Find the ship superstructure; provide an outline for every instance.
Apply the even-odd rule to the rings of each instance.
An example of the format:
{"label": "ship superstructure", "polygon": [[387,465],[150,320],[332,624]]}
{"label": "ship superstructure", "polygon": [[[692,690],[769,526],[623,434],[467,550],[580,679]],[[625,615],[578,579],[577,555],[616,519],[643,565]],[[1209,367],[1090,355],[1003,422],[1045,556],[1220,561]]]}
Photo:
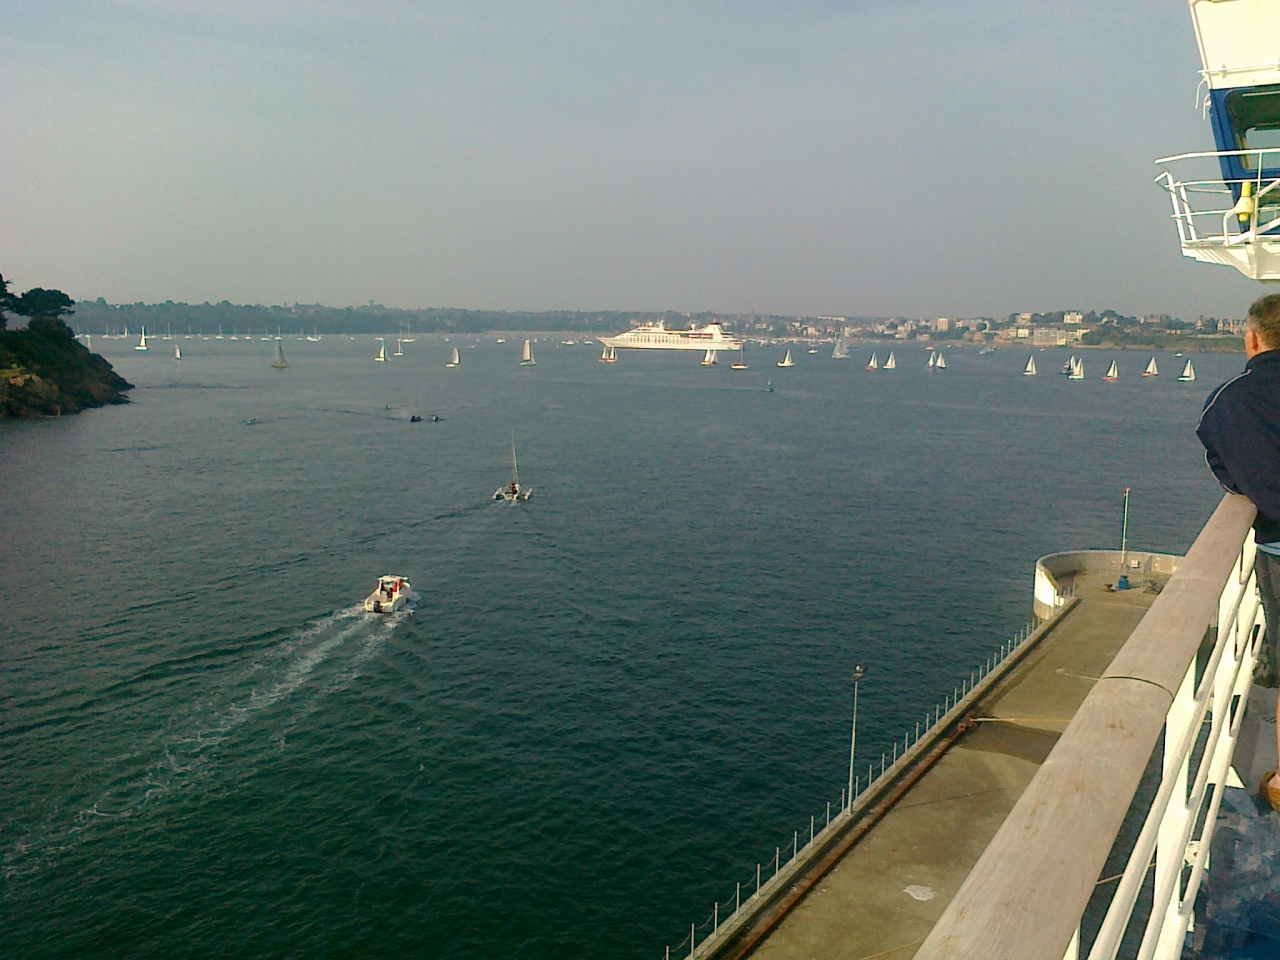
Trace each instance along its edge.
{"label": "ship superstructure", "polygon": [[727,335],[719,324],[713,323],[700,328],[692,324],[688,330],[668,330],[662,320],[641,325],[617,336],[601,338],[600,343],[615,349],[684,350],[711,351],[737,351],[743,348],[743,342]]}

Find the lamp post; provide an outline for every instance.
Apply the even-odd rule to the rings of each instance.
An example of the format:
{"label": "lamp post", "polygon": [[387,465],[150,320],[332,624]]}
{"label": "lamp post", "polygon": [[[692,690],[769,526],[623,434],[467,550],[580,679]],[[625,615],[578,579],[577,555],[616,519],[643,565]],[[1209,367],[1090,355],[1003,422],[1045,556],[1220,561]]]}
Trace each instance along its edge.
{"label": "lamp post", "polygon": [[846,794],[846,809],[851,812],[854,786],[854,761],[856,745],[856,737],[858,694],[859,683],[866,673],[865,667],[857,664],[851,677],[854,685],[853,714],[851,733],[850,758],[848,781],[848,790]]}

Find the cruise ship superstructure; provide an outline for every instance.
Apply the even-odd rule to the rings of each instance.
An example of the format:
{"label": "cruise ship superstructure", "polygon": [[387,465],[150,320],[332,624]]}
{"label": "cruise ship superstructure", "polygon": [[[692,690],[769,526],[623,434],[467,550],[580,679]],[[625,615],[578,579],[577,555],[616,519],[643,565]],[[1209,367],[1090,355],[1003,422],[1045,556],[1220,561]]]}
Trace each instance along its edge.
{"label": "cruise ship superstructure", "polygon": [[600,338],[600,342],[606,346],[618,349],[679,350],[714,351],[739,351],[743,346],[743,342],[727,335],[719,324],[714,323],[701,327],[692,324],[688,330],[668,330],[662,320],[643,324],[617,336]]}

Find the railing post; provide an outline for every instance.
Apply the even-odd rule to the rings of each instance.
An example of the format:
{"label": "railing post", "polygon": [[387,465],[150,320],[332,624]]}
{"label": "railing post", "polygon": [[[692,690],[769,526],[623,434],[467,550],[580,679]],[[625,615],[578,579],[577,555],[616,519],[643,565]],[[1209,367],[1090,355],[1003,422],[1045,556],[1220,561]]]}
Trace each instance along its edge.
{"label": "railing post", "polygon": [[[1190,812],[1188,808],[1188,780],[1191,754],[1178,758],[1175,753],[1189,726],[1194,723],[1197,711],[1194,700],[1196,663],[1194,657],[1168,711],[1165,727],[1163,774],[1165,778],[1175,778],[1175,785],[1158,831],[1155,868],[1155,889],[1160,890],[1169,880],[1169,873],[1182,873],[1185,851],[1180,842]],[[1161,924],[1156,951],[1163,957],[1167,952],[1166,943],[1172,941],[1180,943],[1186,931],[1176,929],[1181,922],[1180,911],[1180,881],[1176,881],[1168,904],[1152,906],[1154,910],[1163,910],[1165,915]]]}

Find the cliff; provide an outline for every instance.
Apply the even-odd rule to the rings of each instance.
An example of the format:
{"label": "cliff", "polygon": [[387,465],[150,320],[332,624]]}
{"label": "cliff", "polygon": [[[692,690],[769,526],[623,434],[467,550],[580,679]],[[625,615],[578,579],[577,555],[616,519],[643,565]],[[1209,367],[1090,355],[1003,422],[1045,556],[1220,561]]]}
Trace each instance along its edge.
{"label": "cliff", "polygon": [[58,318],[31,319],[26,330],[0,330],[0,419],[32,418],[76,413],[86,408],[129,402],[123,393],[133,386],[113,371],[110,364],[78,342],[70,328]]}

